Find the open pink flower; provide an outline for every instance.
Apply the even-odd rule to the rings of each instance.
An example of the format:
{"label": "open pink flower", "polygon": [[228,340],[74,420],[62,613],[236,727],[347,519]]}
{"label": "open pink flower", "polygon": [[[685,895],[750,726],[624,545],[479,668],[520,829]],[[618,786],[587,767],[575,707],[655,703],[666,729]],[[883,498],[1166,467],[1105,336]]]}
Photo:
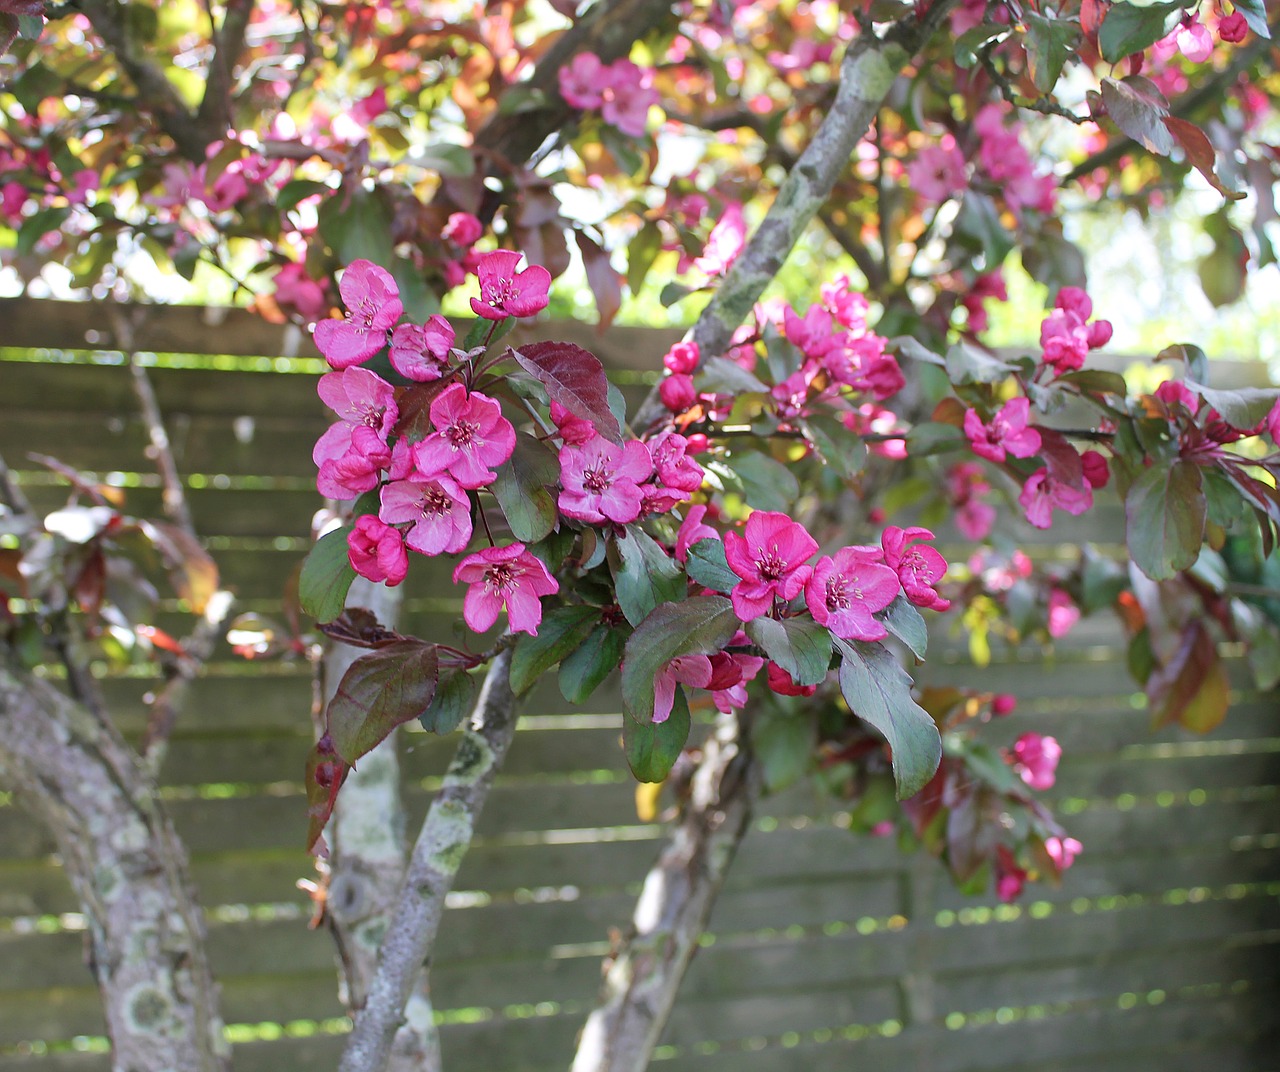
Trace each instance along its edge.
{"label": "open pink flower", "polygon": [[497,475],[487,467],[501,465],[511,457],[515,446],[515,430],[502,414],[500,404],[479,392],[468,393],[461,383],[452,383],[431,402],[430,418],[435,430],[412,448],[413,462],[424,476],[447,472],[462,488],[475,489],[491,483]]}
{"label": "open pink flower", "polygon": [[373,430],[385,441],[399,417],[392,386],[376,374],[364,368],[352,367],[339,372],[330,372],[321,377],[317,384],[317,394],[349,426],[363,425]]}
{"label": "open pink flower", "polygon": [[394,278],[384,269],[366,260],[357,260],[347,267],[339,286],[339,293],[348,312],[343,320],[327,319],[316,324],[314,341],[332,368],[342,369],[359,364],[378,353],[386,343],[386,335],[404,311]]}
{"label": "open pink flower", "polygon": [[705,688],[712,680],[712,668],[710,660],[707,655],[695,654],[674,658],[659,670],[654,679],[654,708],[652,720],[655,724],[664,722],[669,718],[674,702],[676,683]]}
{"label": "open pink flower", "polygon": [[734,202],[727,205],[719,221],[712,230],[702,254],[694,261],[695,266],[712,278],[725,272],[741,252],[746,242],[746,225],[741,205]]}
{"label": "open pink flower", "polygon": [[560,67],[558,71],[559,90],[566,103],[572,107],[586,110],[598,108],[603,100],[603,91],[608,82],[607,69],[598,56],[590,52],[580,52],[566,65]]}
{"label": "open pink flower", "polygon": [[813,618],[839,638],[867,641],[880,640],[888,634],[885,626],[873,617],[874,613],[884,609],[896,598],[901,588],[897,573],[884,564],[881,548],[852,546],[840,549],[834,557],[824,556],[818,561],[805,587],[806,601]]}
{"label": "open pink flower", "polygon": [[540,560],[526,550],[522,542],[504,547],[491,547],[467,556],[455,567],[453,583],[467,583],[469,587],[464,598],[463,617],[468,627],[476,633],[485,632],[493,626],[505,605],[511,630],[536,636],[542,617],[541,596],[557,593],[559,585]]}
{"label": "open pink flower", "polygon": [[476,263],[476,272],[479,280],[481,297],[469,299],[472,310],[480,317],[492,320],[501,320],[511,316],[518,317],[532,316],[547,306],[549,299],[550,273],[543,266],[533,265],[517,273],[516,266],[524,255],[512,250],[498,250],[482,255]]}
{"label": "open pink flower", "polygon": [[321,495],[341,501],[350,500],[378,486],[381,470],[391,467],[392,455],[385,441],[373,430],[362,425],[353,427],[344,423],[338,423],[330,427],[317,443],[313,451],[313,461],[318,467],[317,488]]}
{"label": "open pink flower", "polygon": [[1093,501],[1092,488],[1086,484],[1083,488],[1075,488],[1052,477],[1046,467],[1041,467],[1025,483],[1018,500],[1029,523],[1037,528],[1048,529],[1052,523],[1052,512],[1055,507],[1077,516],[1091,507]]}
{"label": "open pink flower", "polygon": [[439,379],[448,363],[450,348],[454,345],[455,332],[451,324],[443,317],[437,314],[430,317],[424,325],[405,323],[396,326],[392,334],[389,353],[390,362],[397,372],[409,379],[419,382],[425,382]]}
{"label": "open pink flower", "polygon": [[1029,732],[1021,735],[1015,742],[1012,753],[1012,766],[1026,784],[1034,790],[1043,791],[1052,787],[1056,779],[1056,769],[1063,751],[1055,738]]}
{"label": "open pink flower", "polygon": [[1006,402],[987,425],[974,409],[967,410],[964,419],[964,432],[969,439],[974,453],[997,463],[1005,462],[1006,453],[1018,458],[1030,457],[1039,451],[1041,444],[1040,432],[1028,425],[1030,402],[1026,397],[1017,397]]}
{"label": "open pink flower", "polygon": [[674,432],[665,432],[647,442],[657,480],[667,489],[683,493],[682,497],[686,498],[701,487],[705,472],[699,464],[687,455],[688,441],[684,436]]}
{"label": "open pink flower", "polygon": [[428,479],[411,479],[388,482],[381,490],[381,507],[378,517],[390,524],[413,523],[405,538],[406,545],[424,555],[459,552],[465,548],[472,534],[469,498],[453,479],[443,472]]}
{"label": "open pink flower", "polygon": [[896,526],[888,526],[881,537],[886,564],[897,573],[904,592],[911,603],[922,608],[946,611],[951,603],[939,595],[934,586],[941,580],[947,569],[946,559],[934,548],[922,545],[918,541],[935,539],[931,530],[919,527],[900,528]]}
{"label": "open pink flower", "polygon": [[372,515],[361,515],[356,521],[354,529],[348,534],[349,561],[356,572],[367,579],[376,582],[384,581],[390,586],[398,585],[407,574],[408,562],[403,540],[399,531]]}
{"label": "open pink flower", "polygon": [[638,138],[645,135],[649,108],[658,102],[658,94],[649,83],[651,75],[629,60],[624,58],[613,62],[605,71],[607,79],[602,89],[601,114],[604,120],[628,136]]}
{"label": "open pink flower", "polygon": [[635,439],[619,445],[597,436],[579,447],[565,445],[559,452],[562,488],[558,500],[560,511],[569,517],[592,523],[608,521],[625,524],[635,520],[640,514],[643,496],[640,486],[654,470],[646,445]]}
{"label": "open pink flower", "polygon": [[966,173],[966,162],[952,135],[946,134],[941,139],[939,145],[924,148],[906,168],[911,189],[927,202],[940,203],[965,190],[968,184]]}
{"label": "open pink flower", "polygon": [[728,566],[742,579],[730,593],[735,612],[744,623],[771,611],[775,597],[787,602],[795,597],[804,586],[812,571],[806,562],[818,549],[818,544],[800,523],[779,512],[755,511],[748,518],[742,534],[731,532],[723,537]]}
{"label": "open pink flower", "polygon": [[1050,590],[1048,601],[1047,628],[1051,637],[1057,639],[1069,633],[1081,616],[1081,611],[1068,594],[1062,589],[1055,587]]}

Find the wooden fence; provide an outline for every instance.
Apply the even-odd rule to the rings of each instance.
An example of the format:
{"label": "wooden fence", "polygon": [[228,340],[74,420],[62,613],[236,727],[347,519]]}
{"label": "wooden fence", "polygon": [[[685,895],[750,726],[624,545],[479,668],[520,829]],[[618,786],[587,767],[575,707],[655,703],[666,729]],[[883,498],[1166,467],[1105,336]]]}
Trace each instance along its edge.
{"label": "wooden fence", "polygon": [[[1088,621],[1056,645],[1046,665],[1039,652],[999,653],[987,668],[967,666],[962,643],[940,630],[930,676],[1019,694],[1019,710],[999,727],[1009,738],[1028,729],[1055,734],[1066,750],[1052,800],[1085,852],[1059,887],[1032,887],[1017,906],[959,896],[932,860],[902,857],[891,842],[850,835],[837,809],[799,788],[765,801],[688,977],[653,1067],[668,1072],[831,1072],[911,1069],[917,1072],[1266,1072],[1280,1068],[1280,901],[1280,703],[1251,691],[1237,666],[1235,708],[1222,728],[1203,739],[1172,728],[1151,734],[1114,624]],[[552,686],[532,701],[452,895],[432,971],[448,1072],[547,1072],[564,1069],[597,987],[612,928],[623,926],[664,830],[640,820],[619,747],[620,700],[607,686],[584,708],[568,709]],[[224,647],[196,685],[162,771],[163,798],[192,854],[239,1071],[333,1068],[344,1028],[329,937],[306,929],[310,905],[294,884],[309,874],[300,768],[310,742],[310,676],[303,665],[240,663]],[[219,359],[153,371],[200,529],[243,608],[272,614],[286,578],[304,552],[316,497],[309,448],[325,425],[304,340],[248,320],[160,310],[136,327],[138,345],[186,353],[301,354],[295,362]],[[41,506],[64,495],[25,454],[41,450],[126,487],[131,512],[156,513],[159,502],[126,372],[110,352],[111,325],[99,307],[0,301],[0,399],[0,450]],[[0,1072],[107,1069],[102,1021],[84,960],[83,921],[44,833],[0,794]],[[420,819],[453,744],[410,729],[403,738],[411,821]],[[410,582],[404,628],[424,637],[449,637],[459,617],[457,598]],[[126,733],[140,732],[149,678],[108,678],[104,689]],[[605,341],[623,364],[654,366],[670,335],[641,333]],[[1074,526],[1066,538],[1116,543],[1117,531]],[[76,355],[18,350],[35,346],[77,349]]]}

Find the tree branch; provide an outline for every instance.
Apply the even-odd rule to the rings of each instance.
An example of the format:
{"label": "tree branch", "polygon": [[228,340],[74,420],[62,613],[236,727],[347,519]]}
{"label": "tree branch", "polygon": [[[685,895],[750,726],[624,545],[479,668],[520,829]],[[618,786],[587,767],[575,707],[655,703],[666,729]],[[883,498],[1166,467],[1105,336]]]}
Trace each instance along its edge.
{"label": "tree branch", "polygon": [[185,853],[135,756],[114,729],[47,683],[26,673],[0,666],[0,780],[13,788],[17,800],[52,832],[65,870],[89,920],[90,967],[101,991],[115,1068],[145,1069],[168,1068],[200,1072],[226,1072],[229,1055],[205,950],[204,922],[189,885]]}
{"label": "tree branch", "polygon": [[506,646],[491,663],[468,727],[427,816],[413,850],[392,920],[383,940],[364,1009],[358,1016],[339,1065],[339,1072],[379,1072],[386,1066],[395,1036],[403,1021],[406,1003],[434,943],[446,897],[471,840],[477,818],[514,737],[517,722],[514,697],[509,684],[510,648]]}
{"label": "tree branch", "polygon": [[226,0],[221,28],[210,26],[214,52],[206,74],[206,87],[196,117],[196,124],[212,139],[221,136],[231,124],[231,93],[234,69],[244,47],[245,36],[254,8],[254,0]]}

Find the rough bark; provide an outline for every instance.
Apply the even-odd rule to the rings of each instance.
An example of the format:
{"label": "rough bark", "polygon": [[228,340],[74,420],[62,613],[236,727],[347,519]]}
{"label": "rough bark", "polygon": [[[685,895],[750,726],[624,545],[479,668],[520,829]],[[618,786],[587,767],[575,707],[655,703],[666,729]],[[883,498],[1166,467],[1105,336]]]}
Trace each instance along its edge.
{"label": "rough bark", "polygon": [[473,836],[475,823],[512,741],[517,724],[516,705],[509,683],[510,649],[505,647],[493,660],[462,740],[415,843],[393,916],[382,944],[364,1008],[358,1016],[339,1066],[339,1072],[379,1072],[386,1067],[395,1037],[404,1020],[406,1004],[433,946],[448,893]]}
{"label": "rough bark", "polygon": [[67,875],[82,904],[88,923],[90,968],[101,991],[114,1068],[120,1072],[149,1072],[170,1069],[186,1072],[226,1072],[230,1051],[224,1039],[215,988],[206,959],[204,922],[188,881],[186,855],[135,755],[113,729],[43,680],[0,666],[0,782],[12,788],[18,803],[32,813],[53,835]]}
{"label": "rough bark", "polygon": [[[325,836],[330,846],[324,920],[335,941],[340,967],[341,998],[352,1016],[365,1006],[381,942],[387,931],[406,868],[405,819],[396,733],[359,761],[345,781]],[[394,1041],[388,1068],[393,1072],[436,1072],[439,1068],[439,1046],[424,972],[419,978]],[[401,604],[400,590],[356,578],[347,597],[347,606],[369,608],[384,626],[395,628]],[[365,651],[348,645],[333,643],[325,657],[323,699],[326,707],[347,669]]]}
{"label": "rough bark", "polygon": [[715,735],[708,741],[692,781],[690,799],[670,841],[647,876],[625,941],[607,970],[599,1004],[587,1020],[571,1072],[643,1072],[673,1007],[678,986],[695,952],[737,850],[747,830],[760,787],[759,766],[751,759],[739,717],[722,716]]}

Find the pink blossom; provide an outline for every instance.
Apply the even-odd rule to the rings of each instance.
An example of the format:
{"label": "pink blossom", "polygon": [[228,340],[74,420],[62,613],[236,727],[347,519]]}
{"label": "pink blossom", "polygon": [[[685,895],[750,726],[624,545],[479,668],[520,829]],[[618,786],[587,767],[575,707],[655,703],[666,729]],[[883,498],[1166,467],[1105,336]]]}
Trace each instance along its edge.
{"label": "pink blossom", "polygon": [[385,441],[399,417],[392,386],[368,369],[350,367],[340,371],[329,372],[321,377],[317,385],[317,395],[349,426],[362,425],[375,430]]}
{"label": "pink blossom", "polygon": [[459,247],[469,248],[484,234],[484,225],[477,217],[467,212],[454,212],[449,216],[445,226],[441,232],[441,237]]}
{"label": "pink blossom", "polygon": [[732,201],[726,207],[719,221],[712,230],[702,253],[694,262],[695,266],[707,275],[713,277],[725,272],[741,252],[746,242],[746,227],[741,205]]}
{"label": "pink blossom", "polygon": [[1201,399],[1181,382],[1173,380],[1168,380],[1163,382],[1156,388],[1155,397],[1163,401],[1168,408],[1178,404],[1184,406],[1191,415],[1196,415]]}
{"label": "pink blossom", "polygon": [[462,488],[475,489],[491,483],[497,476],[489,467],[502,464],[512,456],[515,444],[515,430],[502,414],[500,404],[479,392],[468,393],[461,383],[452,383],[433,400],[430,407],[430,420],[435,430],[412,448],[413,462],[424,476],[447,472]]}
{"label": "pink blossom", "polygon": [[402,375],[419,383],[440,379],[448,363],[449,352],[455,341],[455,330],[444,317],[437,314],[431,316],[425,325],[403,323],[396,326],[392,333],[389,354],[391,365]]}
{"label": "pink blossom", "polygon": [[833,315],[821,305],[815,303],[810,305],[803,317],[798,316],[789,305],[784,309],[784,334],[806,357],[821,363],[833,350],[840,348],[843,340],[834,334],[835,321]]}
{"label": "pink blossom", "polygon": [[576,415],[554,400],[550,403],[550,415],[564,444],[580,446],[591,440],[598,434],[592,422]]}
{"label": "pink blossom", "polygon": [[403,307],[398,295],[398,287],[390,273],[366,260],[357,260],[348,266],[339,285],[340,295],[348,313],[343,320],[327,319],[316,324],[314,336],[316,344],[333,368],[342,369],[361,363],[379,352],[386,343],[386,334],[403,313]]}
{"label": "pink blossom", "polygon": [[407,555],[400,532],[373,515],[361,515],[356,521],[354,528],[348,535],[349,561],[356,572],[367,579],[376,582],[384,581],[390,586],[398,585],[406,577],[408,566]]}
{"label": "pink blossom", "polygon": [[730,593],[735,612],[744,623],[771,611],[775,598],[790,602],[804,586],[812,571],[805,563],[818,549],[818,544],[800,523],[779,512],[755,511],[748,518],[742,534],[730,532],[724,536],[727,565],[742,579]]}
{"label": "pink blossom", "polygon": [[704,469],[688,455],[688,440],[676,432],[665,432],[647,442],[657,479],[666,489],[683,493],[684,499],[703,485]]}
{"label": "pink blossom", "polygon": [[968,409],[964,417],[964,431],[975,453],[994,462],[1003,463],[1007,454],[1020,458],[1030,457],[1038,452],[1041,446],[1040,433],[1028,425],[1030,402],[1026,397],[1016,397],[1005,403],[988,424],[984,424],[976,410]]}
{"label": "pink blossom", "polygon": [[652,720],[655,724],[664,722],[669,718],[674,702],[675,687],[677,683],[698,687],[705,687],[711,682],[712,670],[710,659],[703,653],[678,657],[669,661],[654,677],[654,708]]}
{"label": "pink blossom", "polygon": [[997,847],[996,870],[996,893],[1001,902],[1008,903],[1016,899],[1021,893],[1028,875],[1027,871],[1019,867],[1011,852],[1001,844]]}
{"label": "pink blossom", "polygon": [[421,478],[391,481],[382,487],[379,517],[390,525],[412,522],[412,527],[405,535],[405,543],[412,549],[427,556],[459,552],[465,548],[472,536],[471,505],[468,496],[451,477],[443,472],[428,479]]}
{"label": "pink blossom", "polygon": [[698,401],[698,393],[691,376],[683,374],[672,374],[664,378],[659,384],[659,396],[665,407],[673,413],[682,413],[691,408]]}
{"label": "pink blossom", "polygon": [[1053,508],[1059,508],[1075,516],[1083,513],[1093,505],[1092,487],[1075,488],[1050,476],[1046,467],[1041,467],[1025,483],[1018,500],[1029,523],[1035,527],[1045,529],[1051,528]]}
{"label": "pink blossom", "polygon": [[975,462],[960,462],[948,469],[947,478],[948,499],[956,511],[954,518],[958,530],[968,539],[977,541],[985,538],[993,527],[996,515],[994,507],[982,501],[981,496],[990,491],[990,486],[984,478],[984,471],[981,465]]}
{"label": "pink blossom", "polygon": [[353,426],[340,423],[330,427],[317,443],[313,451],[313,461],[318,466],[317,487],[321,495],[341,501],[349,500],[378,486],[381,471],[391,465],[391,453],[384,439],[373,430],[363,425]]}
{"label": "pink blossom", "polygon": [[1055,587],[1049,593],[1048,604],[1047,628],[1050,636],[1056,639],[1066,635],[1080,618],[1081,611],[1066,592],[1059,588]]}
{"label": "pink blossom", "polygon": [[1109,482],[1110,474],[1108,461],[1102,454],[1095,450],[1085,450],[1081,455],[1081,461],[1082,473],[1085,481],[1090,487],[1095,489],[1103,487]]}
{"label": "pink blossom", "polygon": [[1103,346],[1110,341],[1112,330],[1110,322],[1103,320],[1087,322],[1092,312],[1092,302],[1084,291],[1075,287],[1062,287],[1057,297],[1054,310],[1043,320],[1040,336],[1044,363],[1053,367],[1058,374],[1082,368],[1087,351]]}
{"label": "pink blossom", "polygon": [[658,93],[648,84],[651,76],[629,60],[620,58],[606,69],[608,78],[602,90],[601,114],[604,120],[631,137],[641,137],[645,134],[649,109],[658,102]]}
{"label": "pink blossom", "polygon": [[327,301],[325,294],[326,284],[308,277],[304,262],[288,262],[280,267],[274,278],[275,291],[274,296],[276,303],[282,308],[291,308],[308,321],[316,320],[327,310]]}
{"label": "pink blossom", "polygon": [[573,57],[569,64],[560,67],[558,71],[559,88],[561,95],[570,106],[581,109],[594,109],[599,107],[603,100],[602,92],[607,82],[606,67],[594,53],[580,52]]}
{"label": "pink blossom", "polygon": [[800,686],[796,684],[794,680],[788,672],[770,660],[766,666],[766,682],[769,689],[778,695],[797,696],[812,696],[817,690],[817,685]]}
{"label": "pink blossom", "polygon": [[1030,788],[1041,791],[1051,788],[1055,781],[1057,768],[1062,750],[1055,738],[1032,732],[1021,734],[1014,743],[1012,755],[1014,770]]}
{"label": "pink blossom", "polygon": [[1248,32],[1248,25],[1243,15],[1238,10],[1222,18],[1218,24],[1218,35],[1223,42],[1235,44],[1243,41]]}
{"label": "pink blossom", "polygon": [[820,558],[805,586],[806,601],[814,619],[841,639],[871,641],[884,638],[888,631],[873,615],[891,604],[902,589],[897,574],[883,563],[883,553],[879,547],[851,546],[840,549],[834,557],[826,556]]}
{"label": "pink blossom", "polygon": [[470,585],[464,597],[463,618],[473,632],[483,633],[492,627],[504,605],[507,610],[510,630],[536,636],[542,617],[541,596],[557,593],[559,586],[542,562],[526,550],[524,544],[517,543],[504,547],[485,548],[464,558],[454,570],[453,581]]}
{"label": "pink blossom", "polygon": [[1008,301],[1008,294],[1002,271],[999,268],[992,272],[981,275],[973,283],[968,293],[962,297],[961,302],[968,312],[968,330],[976,334],[986,331],[989,323],[987,310],[985,304],[987,300]]}
{"label": "pink blossom", "polygon": [[688,341],[674,343],[663,359],[663,364],[670,372],[688,375],[696,371],[699,363],[699,347],[696,342]]}
{"label": "pink blossom", "polygon": [[1070,867],[1083,848],[1082,844],[1075,838],[1051,836],[1045,840],[1044,845],[1045,850],[1059,872],[1064,871]]}
{"label": "pink blossom", "polygon": [[1180,23],[1172,32],[1152,46],[1153,54],[1158,58],[1167,60],[1177,50],[1188,60],[1194,63],[1204,62],[1213,52],[1213,40],[1208,28],[1199,22],[1194,15]]}
{"label": "pink blossom", "polygon": [[958,507],[954,519],[958,531],[967,539],[977,541],[985,539],[993,529],[997,516],[995,507],[974,497],[966,501]]}
{"label": "pink blossom", "polygon": [[[711,657],[712,679],[706,687],[711,693],[713,702],[718,710],[725,713],[743,707],[747,701],[747,685],[756,675],[765,663],[761,657],[734,652],[721,652]],[[740,646],[750,643],[744,633],[739,632],[730,642],[730,646]]]}
{"label": "pink blossom", "polygon": [[559,508],[566,516],[593,523],[608,521],[625,524],[635,520],[640,514],[643,497],[640,486],[654,470],[647,447],[638,440],[630,440],[620,446],[597,436],[580,447],[565,445],[559,452],[562,488],[558,501]]}
{"label": "pink blossom", "polygon": [[890,525],[883,531],[882,540],[886,565],[896,572],[905,594],[910,602],[919,607],[943,611],[950,607],[950,601],[941,597],[934,587],[943,577],[947,569],[946,560],[935,548],[923,545],[918,541],[935,539],[931,530],[919,527],[902,528]]}
{"label": "pink blossom", "polygon": [[678,531],[674,551],[676,559],[682,564],[686,562],[689,550],[702,539],[720,539],[719,534],[714,528],[701,522],[708,509],[707,504],[696,504],[689,507]]}
{"label": "pink blossom", "polygon": [[996,717],[1004,717],[1009,715],[1016,709],[1017,703],[1016,697],[1008,693],[1001,693],[996,695],[992,698],[991,705],[992,715]]}
{"label": "pink blossom", "polygon": [[926,201],[940,203],[964,191],[967,185],[966,163],[951,134],[942,135],[938,145],[925,147],[907,167],[907,175],[911,189]]}
{"label": "pink blossom", "polygon": [[480,317],[492,320],[501,320],[509,316],[520,317],[531,316],[548,306],[551,275],[543,266],[533,265],[517,273],[515,269],[523,254],[510,250],[497,250],[481,256],[476,263],[476,273],[479,280],[481,297],[469,299],[472,310]]}
{"label": "pink blossom", "polygon": [[865,330],[869,303],[862,293],[854,289],[847,275],[841,275],[832,282],[822,284],[820,288],[821,303],[841,325],[852,330]]}

